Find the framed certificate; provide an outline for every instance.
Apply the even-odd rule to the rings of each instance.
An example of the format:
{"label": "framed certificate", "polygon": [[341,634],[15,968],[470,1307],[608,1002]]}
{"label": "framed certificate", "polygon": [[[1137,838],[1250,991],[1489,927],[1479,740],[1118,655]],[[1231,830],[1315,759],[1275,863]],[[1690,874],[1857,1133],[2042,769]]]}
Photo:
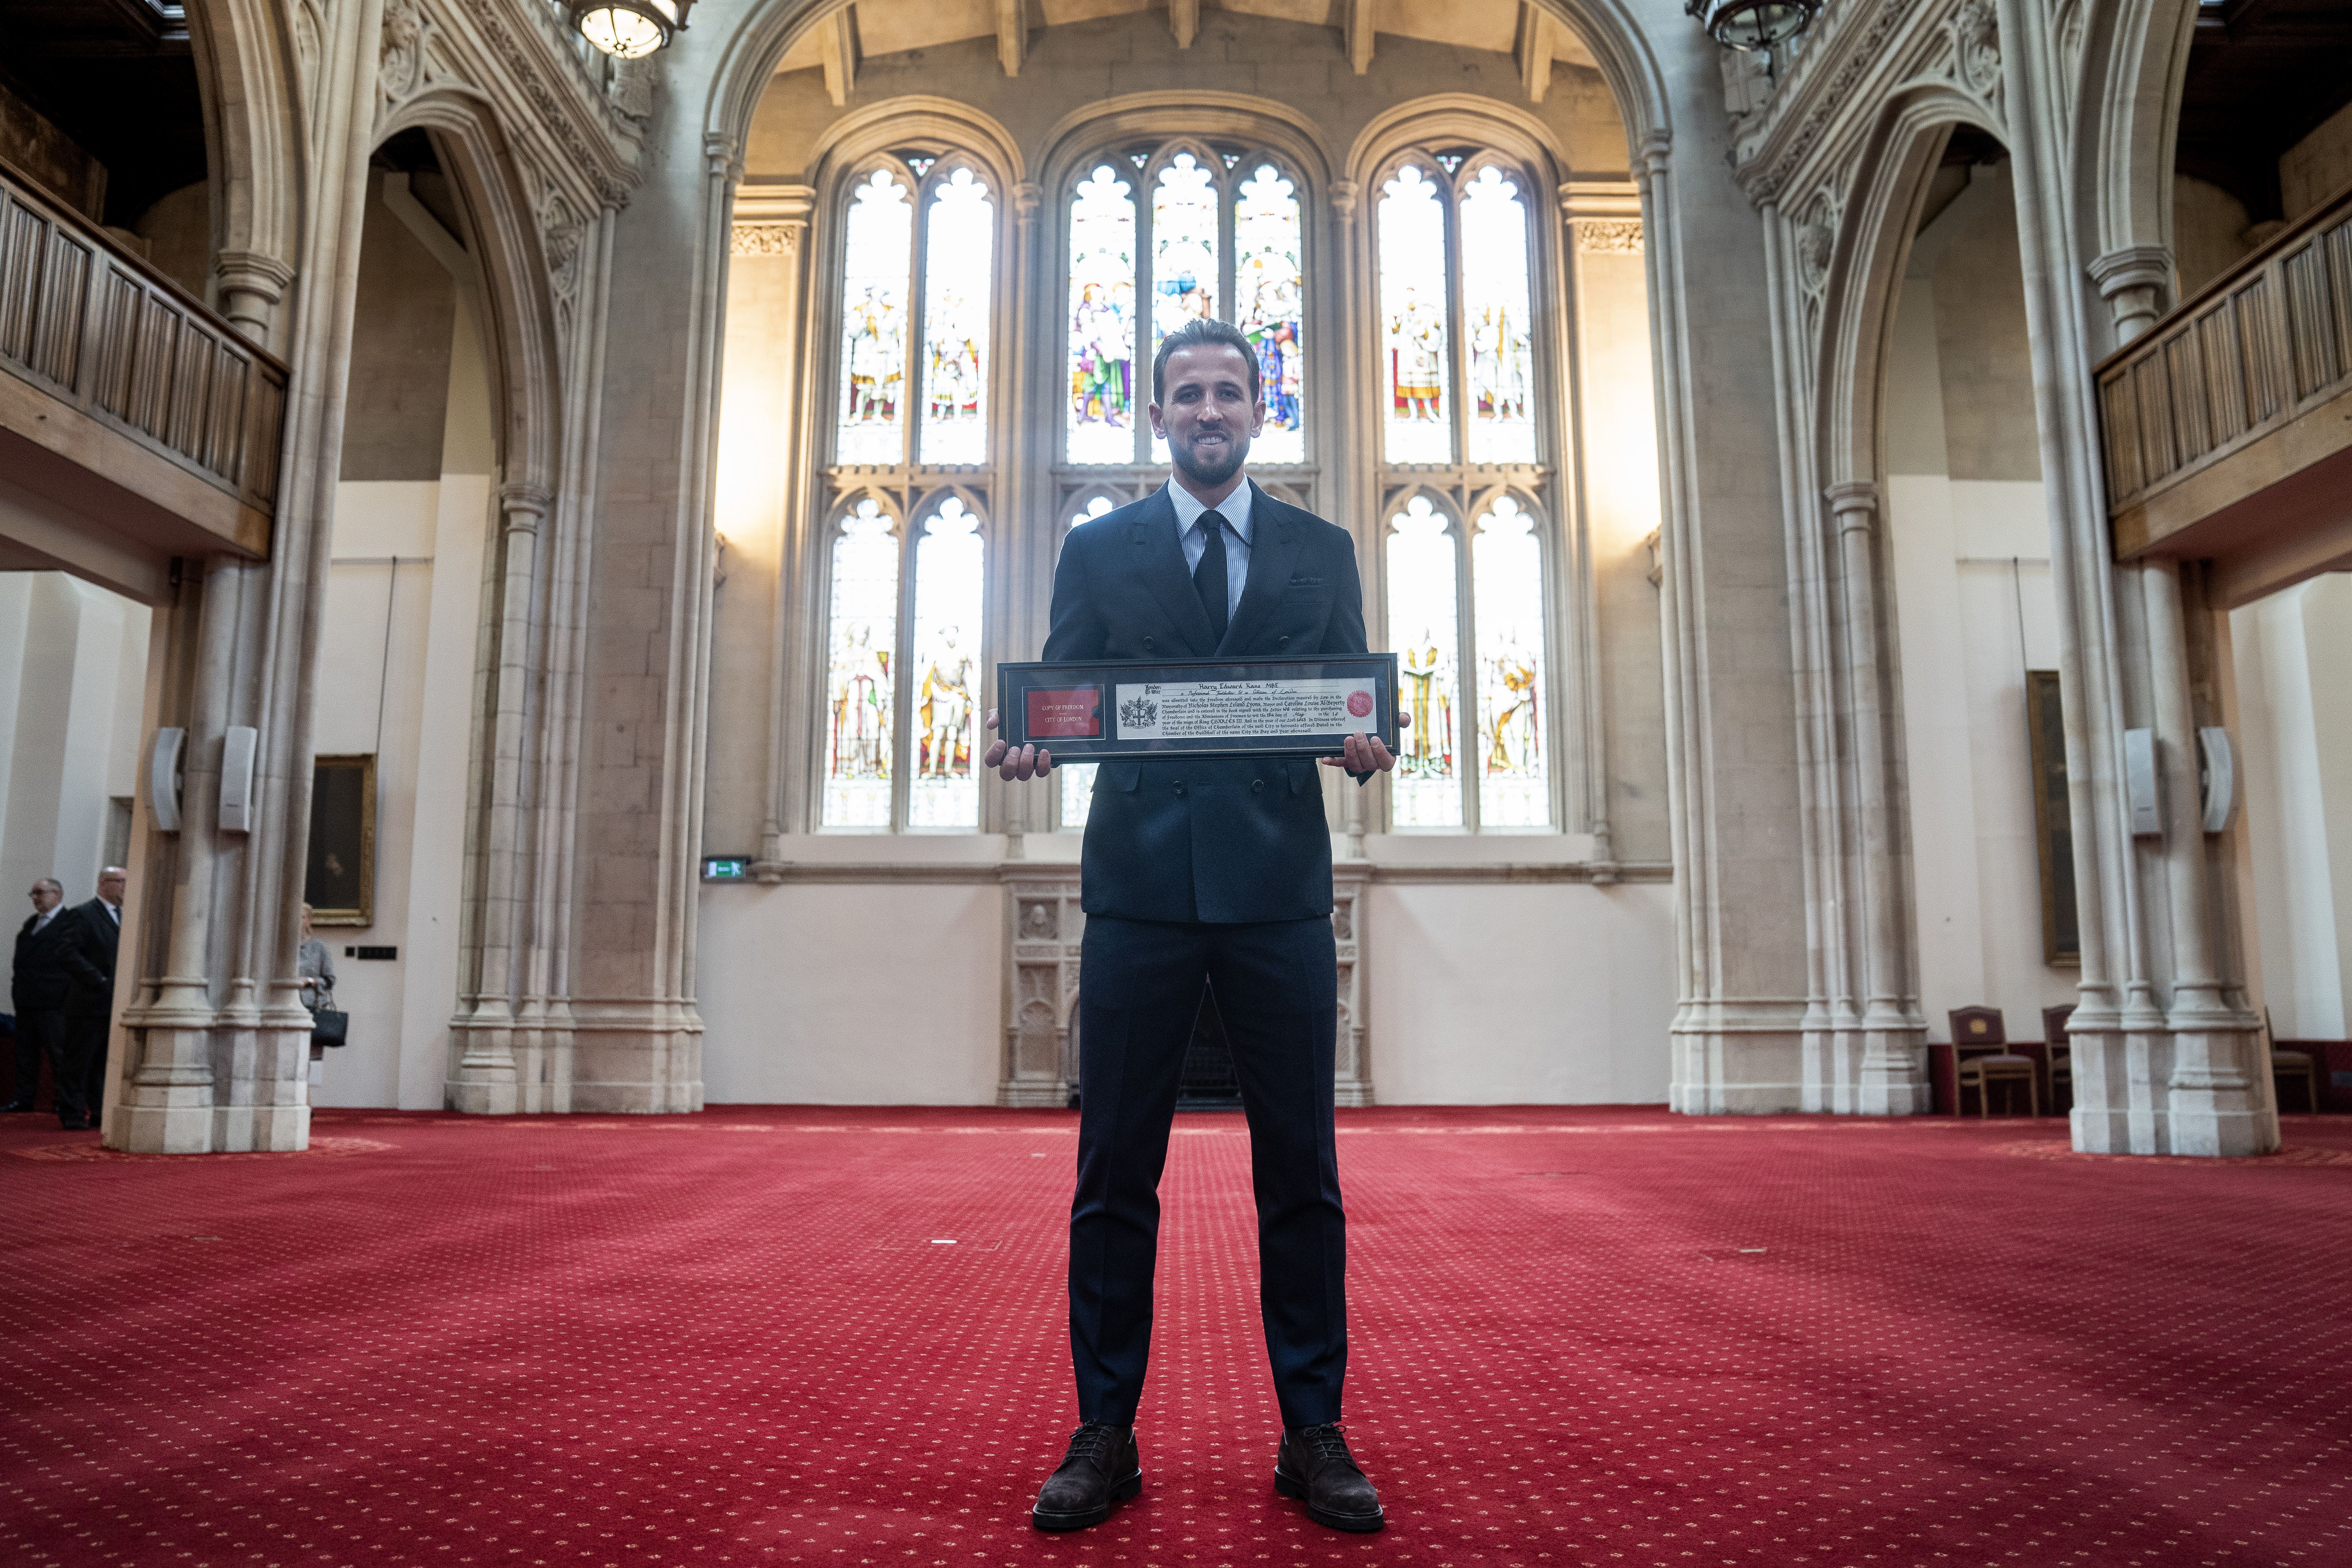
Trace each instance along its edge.
{"label": "framed certificate", "polygon": [[1056,762],[1093,762],[1156,755],[1217,757],[1309,757],[1339,754],[1348,734],[1377,736],[1392,751],[1397,747],[1398,660],[1392,653],[1235,659],[1000,664],[1000,734],[1014,748],[1029,743],[1051,752]]}

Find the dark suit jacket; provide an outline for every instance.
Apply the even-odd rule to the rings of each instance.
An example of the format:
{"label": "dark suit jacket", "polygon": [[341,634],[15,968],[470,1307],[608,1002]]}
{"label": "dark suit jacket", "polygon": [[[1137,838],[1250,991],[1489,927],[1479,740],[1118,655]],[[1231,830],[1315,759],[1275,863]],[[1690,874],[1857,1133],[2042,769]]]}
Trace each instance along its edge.
{"label": "dark suit jacket", "polygon": [[[1332,907],[1329,834],[1316,762],[1302,759],[1218,760],[1107,762],[1099,767],[1082,852],[1082,906],[1088,913],[1150,921],[1230,923],[1327,917]],[[1174,508],[1163,491],[1079,526],[1069,533],[1055,571],[1046,662],[1360,653],[1368,651],[1353,541],[1341,528],[1271,498],[1253,484],[1252,548],[1243,596],[1222,642],[1214,642],[1180,545]]]}
{"label": "dark suit jacket", "polygon": [[61,959],[62,942],[73,911],[62,909],[37,933],[34,928],[37,916],[28,916],[15,940],[12,976],[12,1001],[17,1014],[62,1010],[68,999],[68,979]]}
{"label": "dark suit jacket", "polygon": [[102,900],[95,898],[61,914],[52,925],[68,927],[60,944],[59,961],[70,982],[66,1011],[73,1018],[106,1017],[110,1012],[120,926]]}

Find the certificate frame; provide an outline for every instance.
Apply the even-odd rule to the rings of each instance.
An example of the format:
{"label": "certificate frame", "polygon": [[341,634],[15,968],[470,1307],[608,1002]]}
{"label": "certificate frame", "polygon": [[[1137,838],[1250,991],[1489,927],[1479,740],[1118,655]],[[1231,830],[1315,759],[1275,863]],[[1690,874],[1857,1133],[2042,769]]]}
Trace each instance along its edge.
{"label": "certificate frame", "polygon": [[[1338,755],[1350,731],[1376,735],[1393,752],[1398,746],[1399,659],[1392,653],[1157,660],[1006,663],[998,666],[999,733],[1013,748],[1032,743],[1051,753],[1057,763],[1190,757],[1276,758]],[[1155,733],[1131,734],[1120,714],[1119,688],[1308,681],[1349,683],[1367,689],[1373,700],[1370,713],[1352,716],[1361,729],[1329,728],[1277,734],[1252,733],[1163,737]],[[1326,688],[1312,700],[1339,700],[1340,688]]]}

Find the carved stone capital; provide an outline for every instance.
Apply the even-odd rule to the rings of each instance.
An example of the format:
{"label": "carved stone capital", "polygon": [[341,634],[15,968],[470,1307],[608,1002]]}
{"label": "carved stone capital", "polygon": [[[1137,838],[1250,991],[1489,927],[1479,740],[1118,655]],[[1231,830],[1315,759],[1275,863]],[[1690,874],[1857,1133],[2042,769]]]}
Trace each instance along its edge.
{"label": "carved stone capital", "polygon": [[1643,250],[1643,225],[1639,218],[1587,218],[1575,221],[1572,226],[1577,252],[1584,254],[1637,255]]}
{"label": "carved stone capital", "polygon": [[2109,307],[2119,342],[2127,343],[2141,336],[2158,317],[2161,300],[2173,279],[2173,258],[2168,247],[2158,246],[2134,246],[2110,252],[2091,261],[2085,268]]}
{"label": "carved stone capital", "polygon": [[1669,168],[1672,139],[1670,132],[1660,129],[1646,132],[1633,172],[1637,179],[1646,182],[1664,175]]}
{"label": "carved stone capital", "polygon": [[796,256],[803,224],[739,224],[731,227],[730,253],[734,258],[781,258]]}
{"label": "carved stone capital", "polygon": [[536,533],[539,524],[552,507],[553,494],[550,487],[532,481],[516,481],[501,485],[499,493],[506,532]]}
{"label": "carved stone capital", "polygon": [[1329,191],[1332,205],[1341,223],[1352,225],[1358,215],[1361,195],[1361,184],[1356,181],[1342,180],[1333,182]]}
{"label": "carved stone capital", "polygon": [[1043,188],[1035,182],[1023,181],[1013,184],[1009,193],[1016,221],[1024,225],[1034,221],[1042,203]]}
{"label": "carved stone capital", "polygon": [[743,170],[733,138],[719,132],[707,132],[702,140],[707,173],[711,177],[740,183]]}
{"label": "carved stone capital", "polygon": [[275,305],[282,297],[284,289],[295,277],[295,269],[285,261],[259,251],[221,251],[215,258],[215,268],[224,289],[248,291]]}
{"label": "carved stone capital", "polygon": [[1837,482],[1825,488],[1822,493],[1830,507],[1841,533],[1874,529],[1881,501],[1880,487],[1873,480],[1853,479]]}

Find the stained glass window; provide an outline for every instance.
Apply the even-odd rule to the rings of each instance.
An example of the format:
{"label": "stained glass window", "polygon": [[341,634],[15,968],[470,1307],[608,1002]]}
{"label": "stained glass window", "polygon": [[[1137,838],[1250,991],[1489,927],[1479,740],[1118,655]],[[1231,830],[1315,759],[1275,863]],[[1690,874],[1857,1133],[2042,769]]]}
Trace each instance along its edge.
{"label": "stained glass window", "polygon": [[916,546],[911,750],[908,824],[916,827],[977,827],[978,795],[974,760],[975,698],[979,688],[983,585],[983,548],[975,518],[959,497],[950,495],[926,522]]}
{"label": "stained glass window", "polygon": [[905,415],[913,207],[904,183],[888,172],[877,170],[856,188],[846,218],[841,363],[842,380],[835,459],[842,464],[898,464],[905,457]]}
{"label": "stained glass window", "polygon": [[935,187],[928,221],[925,267],[922,461],[929,464],[979,464],[987,459],[986,382],[989,370],[989,315],[992,292],[993,209],[986,186],[968,169],[959,169]]}
{"label": "stained glass window", "polygon": [[1264,463],[1299,463],[1306,458],[1302,407],[1303,362],[1303,277],[1300,209],[1293,184],[1270,164],[1261,164],[1240,187],[1235,205],[1236,323],[1255,347],[1267,416],[1261,434],[1253,444],[1252,458]]}
{"label": "stained glass window", "polygon": [[1535,434],[1529,413],[1532,382],[1528,245],[1526,211],[1516,183],[1492,165],[1479,169],[1467,184],[1461,207],[1463,325],[1468,342],[1468,459],[1475,463],[1531,463],[1537,458]]}
{"label": "stained glass window", "polygon": [[1106,163],[1077,186],[1072,201],[1069,362],[1068,458],[1074,463],[1131,463],[1135,460],[1134,363],[1137,214],[1130,185]]}
{"label": "stained glass window", "polygon": [[833,548],[828,661],[826,765],[821,820],[826,826],[889,827],[895,692],[892,658],[897,645],[899,546],[892,521],[875,500],[866,499],[843,522]]}
{"label": "stained glass window", "polygon": [[1220,261],[1218,195],[1210,172],[1187,153],[1177,154],[1160,173],[1153,192],[1153,323],[1155,338],[1166,335],[1190,321],[1216,315]]}
{"label": "stained glass window", "polygon": [[[1221,261],[1218,194],[1212,173],[1189,153],[1178,153],[1160,173],[1154,190],[1152,218],[1152,345],[1191,321],[1218,315],[1218,289]],[[1157,465],[1170,460],[1167,442],[1154,436],[1151,461]]]}
{"label": "stained glass window", "polygon": [[1476,708],[1479,736],[1478,801],[1481,827],[1541,827],[1550,823],[1545,690],[1542,562],[1531,516],[1512,497],[1503,496],[1479,519],[1472,543],[1473,615],[1476,644]]}
{"label": "stained glass window", "polygon": [[1418,165],[1407,164],[1384,184],[1378,216],[1386,458],[1396,464],[1446,463],[1453,459],[1453,436],[1445,387],[1448,380],[1444,216],[1437,184]]}
{"label": "stained glass window", "polygon": [[1459,709],[1459,635],[1456,542],[1446,520],[1425,496],[1416,496],[1393,518],[1386,547],[1390,637],[1400,657],[1405,707],[1412,721],[1401,738],[1401,755],[1393,776],[1392,812],[1395,826],[1407,827],[1459,826],[1463,822],[1463,799],[1456,761],[1456,715]]}

